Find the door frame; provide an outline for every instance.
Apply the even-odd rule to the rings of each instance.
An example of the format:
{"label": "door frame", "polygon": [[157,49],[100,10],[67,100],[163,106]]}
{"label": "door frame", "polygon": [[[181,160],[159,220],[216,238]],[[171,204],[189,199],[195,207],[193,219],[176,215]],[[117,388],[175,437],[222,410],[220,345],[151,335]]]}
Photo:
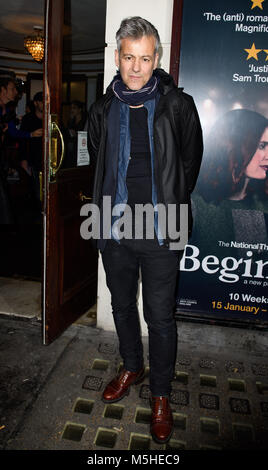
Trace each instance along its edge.
{"label": "door frame", "polygon": [[[43,143],[44,156],[43,161],[43,227],[44,231],[43,256],[42,315],[42,329],[43,343],[48,344],[58,337],[63,331],[83,314],[96,302],[97,292],[97,251],[90,241],[83,240],[80,235],[80,212],[82,204],[81,194],[91,195],[93,184],[93,170],[91,166],[76,166],[62,170],[53,175],[50,166],[50,162],[53,154],[56,158],[57,150],[61,148],[62,156],[64,148],[64,140],[59,128],[51,123],[55,114],[58,118],[58,124],[60,124],[62,97],[63,34],[64,12],[65,0],[45,0],[45,48],[43,94],[44,98],[43,127],[44,136]],[[68,250],[70,242],[73,249]],[[57,134],[59,138],[55,138],[55,128]],[[60,158],[56,164],[58,168]]]}

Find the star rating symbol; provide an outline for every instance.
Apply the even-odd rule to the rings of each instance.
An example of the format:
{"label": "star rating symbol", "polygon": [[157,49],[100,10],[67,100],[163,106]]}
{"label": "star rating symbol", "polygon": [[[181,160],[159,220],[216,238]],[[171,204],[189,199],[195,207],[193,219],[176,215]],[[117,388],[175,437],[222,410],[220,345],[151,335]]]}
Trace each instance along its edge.
{"label": "star rating symbol", "polygon": [[263,9],[262,2],[263,4],[264,0],[251,0],[252,4],[251,10],[252,9],[256,8],[254,7],[260,7],[258,8]]}
{"label": "star rating symbol", "polygon": [[264,60],[268,61],[268,50],[264,50],[264,51],[267,55],[266,59]]}
{"label": "star rating symbol", "polygon": [[244,49],[244,50],[249,53],[248,54],[247,60],[251,59],[249,58],[253,58],[257,60],[258,60],[258,53],[263,49],[257,49],[255,48],[255,44],[253,43],[251,47],[251,49]]}

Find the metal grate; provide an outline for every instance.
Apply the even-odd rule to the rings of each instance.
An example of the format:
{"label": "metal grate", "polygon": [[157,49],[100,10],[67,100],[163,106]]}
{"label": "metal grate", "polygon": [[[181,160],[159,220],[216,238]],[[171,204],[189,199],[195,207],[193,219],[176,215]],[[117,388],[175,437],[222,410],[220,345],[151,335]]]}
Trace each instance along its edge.
{"label": "metal grate", "polygon": [[[68,425],[65,429],[62,441],[71,442],[72,436],[78,436],[80,448],[99,449],[121,449],[138,450],[159,449],[174,450],[178,449],[193,450],[258,449],[266,448],[268,432],[268,400],[265,400],[268,390],[265,364],[256,361],[251,363],[219,356],[211,358],[207,356],[201,357],[197,353],[190,358],[180,353],[177,361],[170,400],[174,419],[174,431],[169,443],[162,445],[153,442],[150,433],[150,410],[149,365],[146,366],[146,375],[143,383],[131,387],[129,395],[117,404],[104,404],[101,400],[101,395],[106,385],[118,372],[123,367],[118,353],[111,359],[109,343],[104,348],[100,343],[95,350],[99,357],[91,358],[91,369],[97,375],[86,375],[81,388],[89,394],[86,398],[79,397],[72,408],[73,414],[69,416]],[[82,417],[88,418],[86,424]],[[83,424],[86,428],[79,428]]]}

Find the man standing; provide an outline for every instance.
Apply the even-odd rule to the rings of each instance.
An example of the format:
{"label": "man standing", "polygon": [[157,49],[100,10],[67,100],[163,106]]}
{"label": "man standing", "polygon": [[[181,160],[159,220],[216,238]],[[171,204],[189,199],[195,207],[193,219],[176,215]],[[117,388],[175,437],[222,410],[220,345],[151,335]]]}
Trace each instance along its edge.
{"label": "man standing", "polygon": [[[146,20],[138,17],[124,19],[116,35],[117,47],[115,54],[115,63],[119,71],[107,89],[106,94],[91,107],[89,119],[89,151],[95,167],[93,201],[104,212],[104,197],[111,196],[112,216],[111,239],[106,240],[102,233],[98,246],[101,252],[108,286],[111,293],[113,315],[118,336],[120,353],[123,359],[123,369],[105,388],[101,399],[106,403],[117,402],[129,393],[130,386],[142,382],[144,375],[143,348],[141,339],[139,319],[136,302],[139,273],[141,269],[144,317],[148,327],[151,404],[152,408],[151,432],[155,441],[161,443],[167,442],[172,434],[173,422],[169,401],[176,357],[177,340],[174,313],[177,276],[181,251],[174,252],[170,248],[170,238],[161,231],[157,205],[175,205],[177,233],[180,229],[180,204],[187,204],[190,230],[191,222],[190,194],[194,187],[199,171],[203,149],[201,128],[197,112],[192,98],[177,88],[171,76],[161,69],[157,69],[160,39],[156,28]],[[137,236],[121,238],[119,228],[120,218],[127,208],[133,211],[139,204],[152,206],[154,210],[153,237],[147,238],[145,229]],[[122,211],[114,211],[119,206]]]}

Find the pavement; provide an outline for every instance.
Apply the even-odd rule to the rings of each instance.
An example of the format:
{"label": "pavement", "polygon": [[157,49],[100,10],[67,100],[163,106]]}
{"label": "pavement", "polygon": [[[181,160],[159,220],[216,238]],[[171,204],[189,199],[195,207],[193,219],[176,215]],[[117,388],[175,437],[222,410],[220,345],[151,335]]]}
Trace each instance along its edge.
{"label": "pavement", "polygon": [[94,325],[74,324],[49,346],[43,346],[41,338],[41,322],[36,318],[29,319],[0,315],[0,450],[57,450],[104,451],[127,450],[131,451],[226,450],[267,450],[268,436],[268,363],[267,332],[263,331],[178,321],[178,348],[174,379],[172,383],[171,405],[175,424],[173,435],[168,444],[164,445],[155,443],[150,436],[150,426],[148,342],[147,336],[143,338],[147,374],[143,383],[132,387],[128,396],[117,403],[108,405],[103,403],[100,398],[106,383],[115,375],[122,365],[116,334],[102,330]]}

